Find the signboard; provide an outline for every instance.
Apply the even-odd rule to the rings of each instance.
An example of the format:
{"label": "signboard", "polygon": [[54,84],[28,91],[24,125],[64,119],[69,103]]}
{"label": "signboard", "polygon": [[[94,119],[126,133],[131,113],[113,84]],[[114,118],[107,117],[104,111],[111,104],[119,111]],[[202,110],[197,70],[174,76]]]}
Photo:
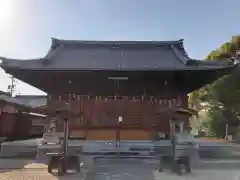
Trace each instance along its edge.
{"label": "signboard", "polygon": [[119,116],[118,119],[118,123],[121,123],[123,121],[123,117],[121,116]]}

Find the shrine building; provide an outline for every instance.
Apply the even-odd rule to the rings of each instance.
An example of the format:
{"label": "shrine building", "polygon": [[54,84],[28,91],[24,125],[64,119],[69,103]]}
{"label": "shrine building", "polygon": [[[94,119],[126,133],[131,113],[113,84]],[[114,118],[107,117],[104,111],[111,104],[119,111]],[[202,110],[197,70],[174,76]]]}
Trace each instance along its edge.
{"label": "shrine building", "polygon": [[[50,48],[45,57],[38,59],[32,59],[24,60],[1,57],[2,62],[1,66],[8,74],[41,90],[48,94],[48,104],[58,101],[66,101],[70,104],[72,109],[80,114],[78,118],[73,119],[70,124],[70,130],[72,135],[77,136],[83,136],[90,140],[114,140],[116,137],[116,129],[120,129],[120,138],[124,140],[151,140],[153,130],[162,133],[169,131],[169,120],[163,112],[168,108],[175,106],[179,106],[184,108],[188,108],[188,93],[198,89],[233,71],[238,64],[234,60],[218,61],[211,62],[192,59],[188,56],[184,48],[183,40],[173,41],[95,41],[63,40],[52,38],[52,43]],[[182,129],[186,129],[190,120],[187,118],[183,120]],[[122,120],[121,124],[117,123],[120,116]],[[60,124],[58,129],[62,129]]]}

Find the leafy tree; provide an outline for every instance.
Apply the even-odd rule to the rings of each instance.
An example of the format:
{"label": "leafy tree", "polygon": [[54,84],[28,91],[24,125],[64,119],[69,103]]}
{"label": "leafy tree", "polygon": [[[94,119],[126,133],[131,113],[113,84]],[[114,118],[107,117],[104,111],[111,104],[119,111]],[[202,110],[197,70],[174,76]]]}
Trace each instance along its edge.
{"label": "leafy tree", "polygon": [[[240,126],[240,72],[236,72],[236,73],[225,76],[216,81],[212,85],[208,85],[196,91],[191,93],[189,97],[189,103],[199,109],[203,109],[203,108],[207,109],[207,113],[210,119],[206,124],[202,124],[211,130],[211,133],[217,136],[224,136],[225,130],[225,125],[229,123],[230,130],[237,129],[233,127]],[[228,59],[232,57],[236,56],[236,51],[240,50],[240,36],[233,36],[231,41],[227,42],[220,46],[220,48],[213,51],[206,57],[206,61],[223,60]]]}

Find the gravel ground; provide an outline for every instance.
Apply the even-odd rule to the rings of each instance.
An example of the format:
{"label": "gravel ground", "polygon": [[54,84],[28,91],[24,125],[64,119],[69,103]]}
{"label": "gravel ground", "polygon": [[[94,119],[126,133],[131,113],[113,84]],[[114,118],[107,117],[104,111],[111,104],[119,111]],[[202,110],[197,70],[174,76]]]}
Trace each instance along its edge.
{"label": "gravel ground", "polygon": [[86,176],[87,172],[84,168],[79,174],[74,173],[70,173],[66,175],[63,177],[59,177],[54,175],[47,172],[47,165],[43,163],[36,163],[32,160],[23,160],[3,159],[5,160],[0,160],[0,180],[57,180],[55,179],[63,180],[61,179],[68,180],[84,180]]}
{"label": "gravel ground", "polygon": [[4,172],[5,171],[0,172],[0,180],[58,180],[84,180],[85,178],[86,173],[83,172],[78,174],[71,174],[64,176],[60,177],[50,174],[45,170],[40,170],[29,169],[25,170],[16,170]]}

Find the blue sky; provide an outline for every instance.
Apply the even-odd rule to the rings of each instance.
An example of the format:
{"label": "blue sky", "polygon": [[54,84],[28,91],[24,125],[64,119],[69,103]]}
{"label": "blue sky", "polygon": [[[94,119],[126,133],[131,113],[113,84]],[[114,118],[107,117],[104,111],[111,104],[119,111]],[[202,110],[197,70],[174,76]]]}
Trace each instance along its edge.
{"label": "blue sky", "polygon": [[[4,56],[14,58],[36,58],[45,56],[50,46],[51,41],[51,37],[66,39],[97,40],[168,40],[185,39],[185,46],[188,53],[191,57],[198,59],[202,59],[210,52],[221,44],[231,39],[232,35],[240,34],[240,0],[214,0],[210,1],[206,0],[197,1],[189,0],[94,0],[0,0],[0,56]],[[16,93],[27,94],[41,94],[43,93],[21,82],[17,82]],[[4,72],[0,70],[0,90],[6,90],[10,81],[8,77]]]}

